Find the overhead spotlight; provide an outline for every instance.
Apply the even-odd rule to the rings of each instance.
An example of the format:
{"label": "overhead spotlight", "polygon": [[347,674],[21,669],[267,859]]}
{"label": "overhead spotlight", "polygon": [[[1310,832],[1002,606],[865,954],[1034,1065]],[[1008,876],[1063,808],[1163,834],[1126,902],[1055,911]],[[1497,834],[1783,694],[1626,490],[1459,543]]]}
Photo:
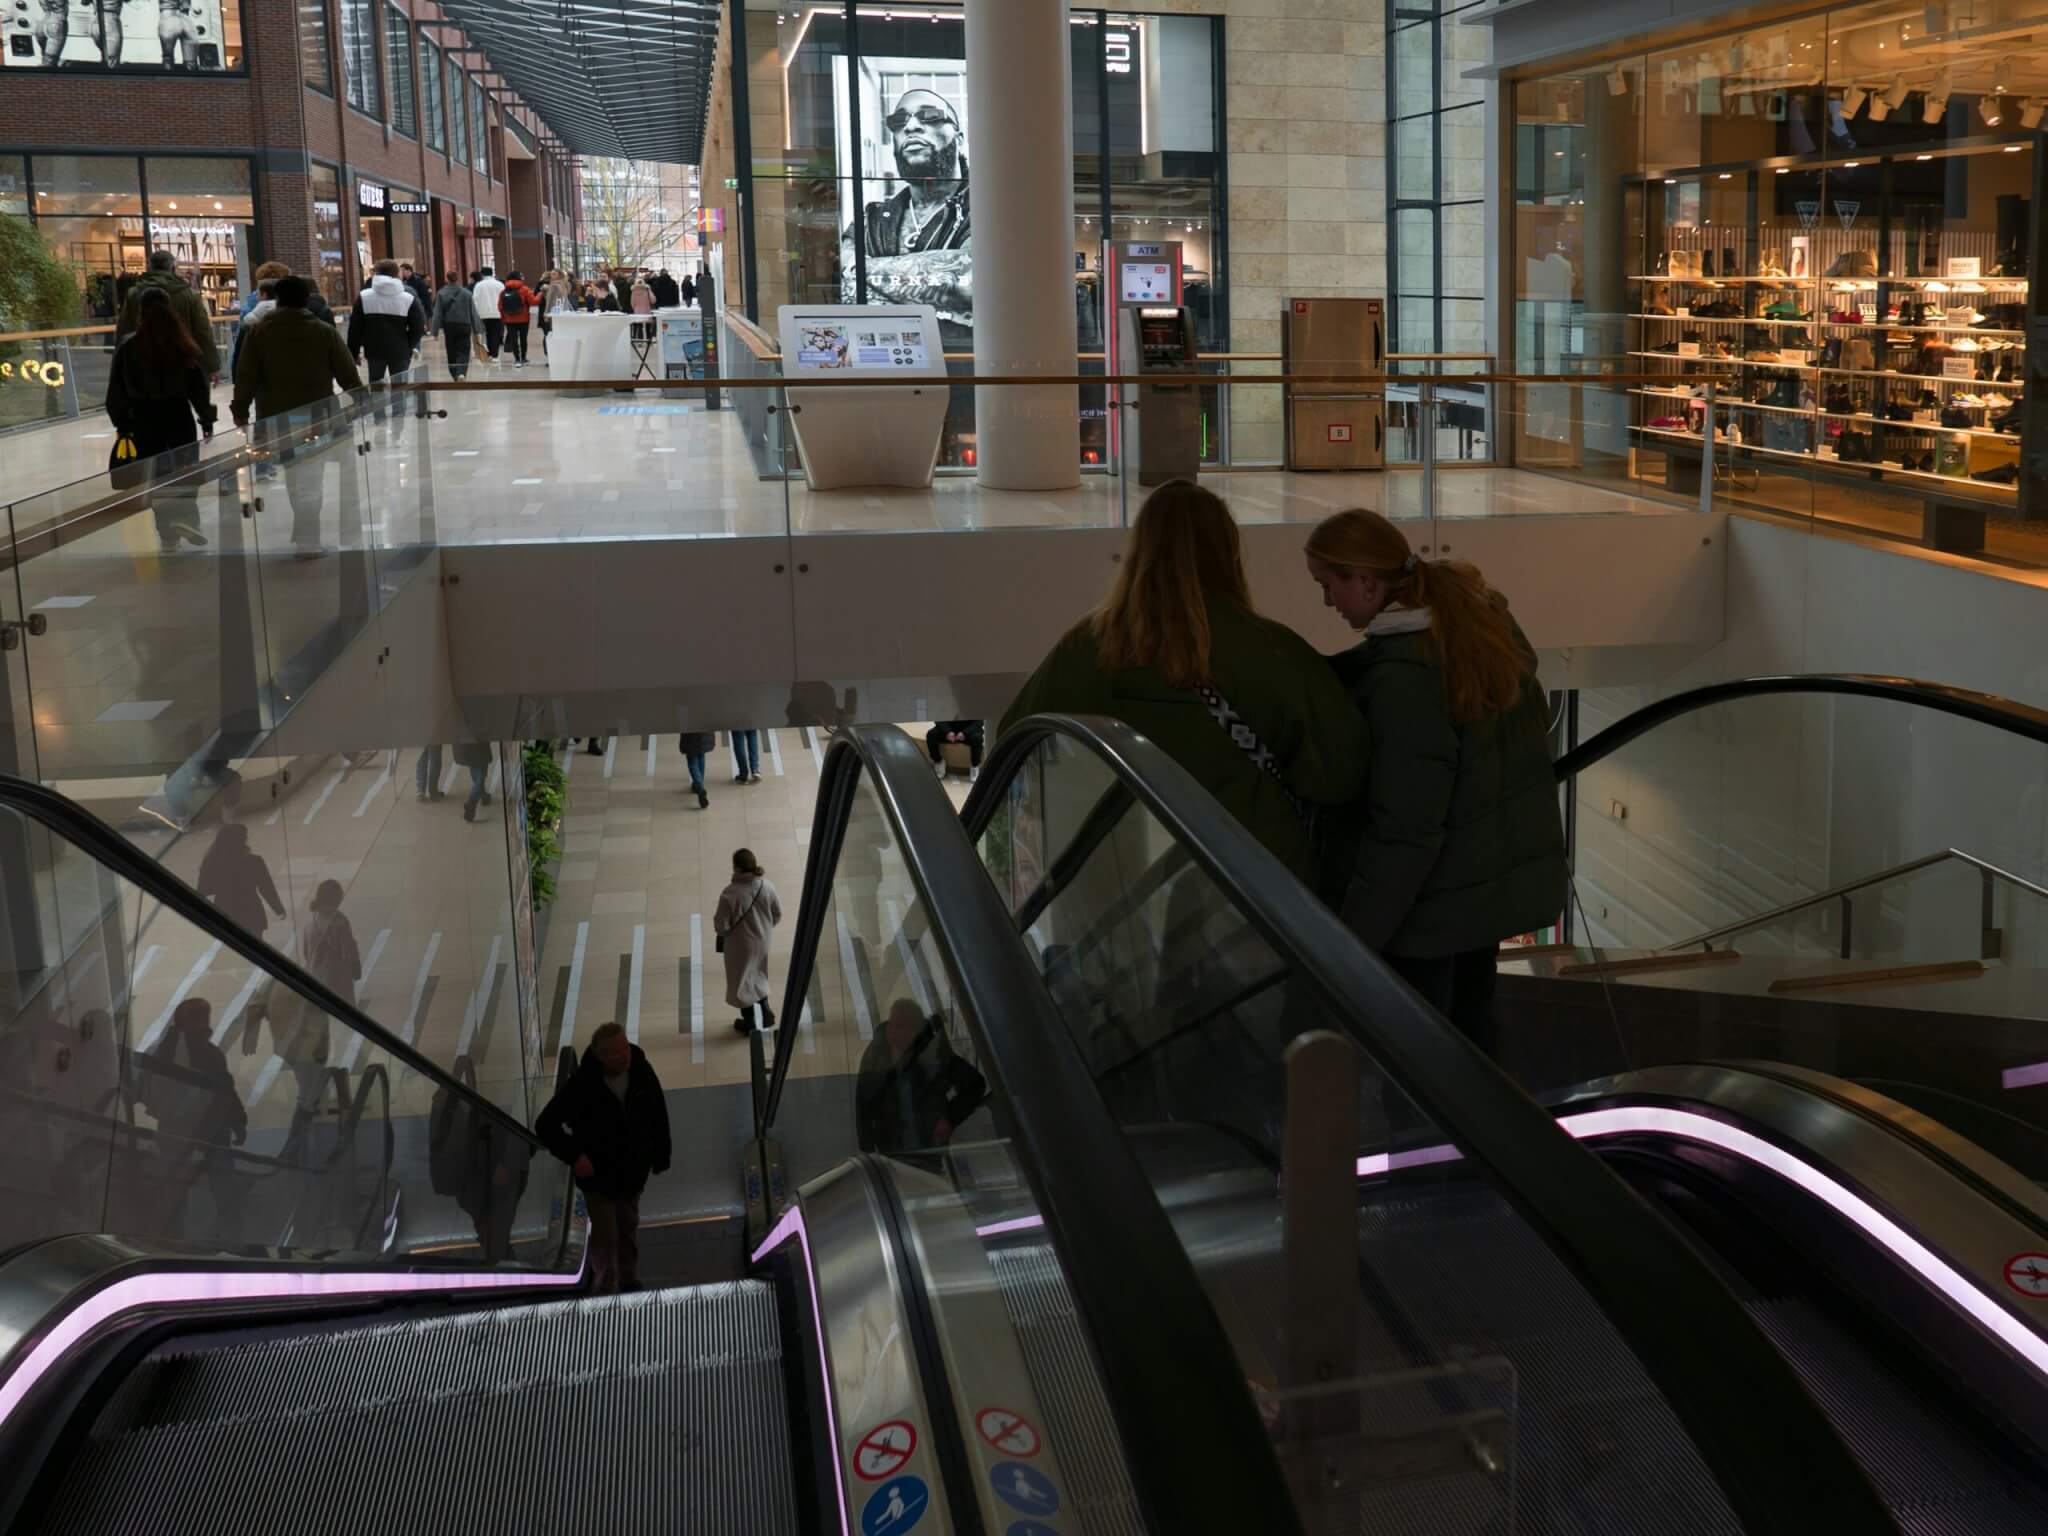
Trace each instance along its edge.
{"label": "overhead spotlight", "polygon": [[1923,122],[1937,125],[1945,119],[1950,97],[1953,91],[1952,75],[1945,70],[1926,94],[1923,105]]}
{"label": "overhead spotlight", "polygon": [[1884,122],[1893,110],[1886,97],[1882,95],[1873,95],[1869,102],[1869,117],[1872,122]]}
{"label": "overhead spotlight", "polygon": [[1883,98],[1889,109],[1896,110],[1904,106],[1911,93],[1911,88],[1902,74],[1893,79]]}
{"label": "overhead spotlight", "polygon": [[2004,97],[1992,95],[1980,96],[1978,108],[1980,115],[1987,126],[1998,126],[2002,120]]}
{"label": "overhead spotlight", "polygon": [[1622,69],[1617,65],[1607,74],[1606,83],[1610,96],[1617,97],[1625,95],[1628,89],[1628,80]]}
{"label": "overhead spotlight", "polygon": [[1868,93],[1861,87],[1851,86],[1845,90],[1841,99],[1841,110],[1844,120],[1853,119],[1868,98]]}
{"label": "overhead spotlight", "polygon": [[2022,127],[2030,130],[2038,127],[2044,114],[2044,104],[2037,99],[2029,98],[2021,103],[2019,120]]}

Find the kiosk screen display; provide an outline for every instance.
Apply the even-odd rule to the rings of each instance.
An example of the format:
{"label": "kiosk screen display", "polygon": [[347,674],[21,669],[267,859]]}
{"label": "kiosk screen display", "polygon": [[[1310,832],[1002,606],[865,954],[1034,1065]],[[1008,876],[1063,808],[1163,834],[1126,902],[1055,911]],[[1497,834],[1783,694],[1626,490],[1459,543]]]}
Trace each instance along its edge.
{"label": "kiosk screen display", "polygon": [[1120,268],[1121,301],[1125,303],[1157,303],[1174,301],[1171,267],[1165,263],[1125,263]]}
{"label": "kiosk screen display", "polygon": [[797,323],[800,345],[797,363],[800,369],[814,371],[845,369],[925,369],[928,365],[928,352],[922,328],[915,317],[847,319],[834,317],[800,318]]}

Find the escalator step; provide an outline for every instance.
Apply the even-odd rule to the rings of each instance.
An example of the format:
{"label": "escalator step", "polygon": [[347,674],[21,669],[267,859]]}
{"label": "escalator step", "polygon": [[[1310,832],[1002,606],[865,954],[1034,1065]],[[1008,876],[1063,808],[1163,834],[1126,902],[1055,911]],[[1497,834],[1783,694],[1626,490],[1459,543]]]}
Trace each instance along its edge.
{"label": "escalator step", "polygon": [[295,1334],[254,1343],[162,1351],[141,1362],[102,1413],[94,1434],[108,1436],[190,1422],[227,1422],[354,1409],[388,1401],[413,1401],[565,1383],[581,1376],[780,1355],[773,1292],[755,1282],[723,1285],[451,1313],[413,1320]]}
{"label": "escalator step", "polygon": [[163,1536],[208,1532],[532,1531],[796,1532],[797,1510],[774,1295],[766,1286],[745,1284],[481,1312],[177,1354],[176,1384],[120,1396],[28,1530],[70,1534],[144,1527]]}

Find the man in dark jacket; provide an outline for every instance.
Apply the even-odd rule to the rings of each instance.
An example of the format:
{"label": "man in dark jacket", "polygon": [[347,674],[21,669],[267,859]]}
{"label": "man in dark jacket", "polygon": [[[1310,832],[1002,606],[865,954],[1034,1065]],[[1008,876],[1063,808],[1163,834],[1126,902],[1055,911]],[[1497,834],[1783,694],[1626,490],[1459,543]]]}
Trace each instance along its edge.
{"label": "man in dark jacket", "polygon": [[[248,428],[253,405],[259,443],[271,448],[285,468],[286,485],[293,512],[292,541],[300,558],[317,558],[323,551],[318,540],[324,507],[324,450],[340,441],[329,424],[335,387],[351,390],[360,387],[361,379],[338,331],[314,318],[307,307],[311,289],[305,277],[289,276],[276,281],[274,310],[244,336],[237,362],[231,411],[237,426]],[[346,507],[355,482],[354,473],[345,465],[340,480]]]}
{"label": "man in dark jacket", "polygon": [[672,1159],[669,1120],[662,1086],[641,1048],[631,1043],[618,1023],[606,1023],[596,1030],[575,1074],[544,1108],[536,1122],[536,1132],[553,1155],[572,1168],[590,1216],[590,1258],[595,1290],[601,1293],[637,1289],[639,1200],[650,1175],[666,1172]]}
{"label": "man in dark jacket", "polygon": [[675,308],[680,302],[679,287],[675,279],[664,269],[659,269],[649,280],[657,308]]}
{"label": "man in dark jacket", "polygon": [[213,333],[211,316],[199,294],[176,273],[173,252],[159,248],[151,252],[148,261],[149,270],[135,282],[122,303],[117,324],[116,345],[137,328],[140,293],[149,288],[161,288],[171,300],[175,312],[200,349],[202,367],[216,381],[221,371],[221,361]]}
{"label": "man in dark jacket", "polygon": [[[347,336],[349,353],[359,362],[367,359],[369,382],[374,388],[388,375],[393,383],[403,382],[426,330],[426,310],[412,290],[400,280],[398,263],[387,258],[377,263],[370,284],[359,293],[352,308]],[[423,393],[418,396],[418,414],[425,416],[426,399]],[[384,420],[384,407],[381,400],[374,414],[376,421]],[[397,412],[402,425],[404,411]]]}
{"label": "man in dark jacket", "polygon": [[415,270],[410,262],[401,262],[399,266],[399,278],[421,303],[423,313],[430,313],[433,305],[433,294],[426,278]]}

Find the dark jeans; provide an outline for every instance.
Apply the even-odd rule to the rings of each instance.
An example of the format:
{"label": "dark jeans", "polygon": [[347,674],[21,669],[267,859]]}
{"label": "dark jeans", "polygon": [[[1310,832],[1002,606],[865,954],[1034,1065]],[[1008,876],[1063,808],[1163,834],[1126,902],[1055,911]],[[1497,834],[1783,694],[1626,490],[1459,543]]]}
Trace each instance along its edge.
{"label": "dark jeans", "polygon": [[523,363],[527,360],[527,351],[530,322],[508,322],[504,324],[506,342],[516,360]]}
{"label": "dark jeans", "polygon": [[935,724],[927,733],[926,742],[931,762],[942,763],[946,736],[949,732],[960,735],[968,749],[971,767],[978,769],[982,763],[985,747],[985,724],[980,721],[952,721]]}
{"label": "dark jeans", "polygon": [[[409,372],[410,358],[403,365],[393,365],[384,358],[374,354],[366,354],[367,383],[374,388],[388,377],[392,385],[405,383]],[[373,420],[380,422],[385,419],[386,403],[381,397],[373,411]],[[416,399],[415,414],[426,415],[426,397],[421,393]],[[394,413],[402,421],[405,411],[402,403],[393,407]],[[389,394],[388,388],[380,393]]]}
{"label": "dark jeans", "polygon": [[473,815],[485,793],[485,787],[488,775],[488,765],[483,767],[469,766],[468,771],[471,778],[471,789],[465,801],[465,815]]}
{"label": "dark jeans", "polygon": [[451,378],[460,379],[465,377],[473,352],[472,329],[467,326],[450,324],[443,327],[447,356],[447,364]]}
{"label": "dark jeans", "polygon": [[597,1294],[613,1294],[639,1287],[638,1264],[639,1194],[628,1197],[606,1196],[586,1191],[584,1197],[590,1220],[589,1249],[593,1288]]}
{"label": "dark jeans", "polygon": [[1435,957],[1384,956],[1385,962],[1455,1027],[1490,1057],[1498,1058],[1499,1034],[1492,1006],[1496,984],[1497,945],[1451,955]]}
{"label": "dark jeans", "polygon": [[438,744],[421,749],[416,767],[416,789],[419,794],[438,796],[440,779],[442,774],[442,747]]}
{"label": "dark jeans", "polygon": [[485,318],[483,324],[485,345],[488,353],[494,360],[498,357],[504,340],[505,326],[501,319],[493,318]]}

